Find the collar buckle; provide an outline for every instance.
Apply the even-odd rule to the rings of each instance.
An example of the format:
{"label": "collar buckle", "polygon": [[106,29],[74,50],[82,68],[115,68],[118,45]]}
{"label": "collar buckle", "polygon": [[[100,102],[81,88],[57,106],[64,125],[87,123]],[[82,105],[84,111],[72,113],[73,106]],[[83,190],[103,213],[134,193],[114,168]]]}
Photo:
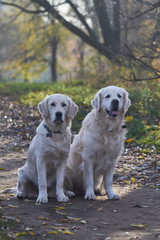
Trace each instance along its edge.
{"label": "collar buckle", "polygon": [[48,126],[44,124],[44,126],[46,129],[47,130],[46,137],[52,137],[52,132]]}

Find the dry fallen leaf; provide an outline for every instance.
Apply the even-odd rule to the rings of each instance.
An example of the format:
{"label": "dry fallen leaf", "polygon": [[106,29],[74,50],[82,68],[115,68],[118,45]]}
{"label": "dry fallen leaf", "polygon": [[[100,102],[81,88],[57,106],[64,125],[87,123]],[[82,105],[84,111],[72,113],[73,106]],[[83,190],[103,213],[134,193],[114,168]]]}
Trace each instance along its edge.
{"label": "dry fallen leaf", "polygon": [[38,206],[42,204],[40,203],[34,203],[34,205]]}
{"label": "dry fallen leaf", "polygon": [[40,216],[38,216],[37,219],[39,220],[52,221],[46,217]]}
{"label": "dry fallen leaf", "polygon": [[43,225],[48,225],[48,222],[43,222]]}
{"label": "dry fallen leaf", "polygon": [[15,234],[17,236],[23,236],[27,234],[26,232],[20,232]]}
{"label": "dry fallen leaf", "polygon": [[86,224],[86,220],[81,220],[80,223],[82,224]]}
{"label": "dry fallen leaf", "polygon": [[18,208],[18,206],[13,205],[9,204],[8,207],[13,208]]}
{"label": "dry fallen leaf", "polygon": [[135,183],[135,178],[131,177],[131,182],[134,183]]}
{"label": "dry fallen leaf", "polygon": [[33,232],[29,232],[29,234],[34,236],[35,235],[37,234]]}
{"label": "dry fallen leaf", "polygon": [[79,218],[74,218],[67,216],[66,215],[67,219],[61,219],[60,222],[69,223],[79,222],[79,221],[83,219]]}
{"label": "dry fallen leaf", "polygon": [[70,228],[63,226],[51,226],[51,228],[57,231],[68,230]]}
{"label": "dry fallen leaf", "polygon": [[144,228],[148,225],[146,224],[132,224],[129,226],[141,228]]}
{"label": "dry fallen leaf", "polygon": [[125,142],[129,143],[133,141],[133,138],[129,138],[131,139],[126,139]]}
{"label": "dry fallen leaf", "polygon": [[60,211],[61,210],[65,210],[65,207],[61,206],[56,206],[55,209],[56,210]]}
{"label": "dry fallen leaf", "polygon": [[72,235],[76,234],[74,233],[73,232],[64,230],[65,231],[62,231],[63,234]]}
{"label": "dry fallen leaf", "polygon": [[48,232],[48,234],[58,234],[58,232],[56,231],[52,231]]}
{"label": "dry fallen leaf", "polygon": [[24,229],[27,231],[33,231],[33,228],[27,227]]}

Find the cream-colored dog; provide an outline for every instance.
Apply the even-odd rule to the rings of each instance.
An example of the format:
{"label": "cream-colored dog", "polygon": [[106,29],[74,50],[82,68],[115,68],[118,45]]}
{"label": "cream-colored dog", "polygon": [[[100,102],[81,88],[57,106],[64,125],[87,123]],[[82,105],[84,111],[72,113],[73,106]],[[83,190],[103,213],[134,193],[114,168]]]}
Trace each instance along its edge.
{"label": "cream-colored dog", "polygon": [[[52,195],[53,186],[56,185],[56,194],[58,202],[66,202],[70,199],[65,195],[63,187],[65,169],[70,147],[71,137],[70,129],[71,121],[77,112],[78,108],[76,104],[68,97],[64,95],[60,94],[55,94],[46,97],[43,101],[38,104],[38,108],[42,116],[43,120],[36,130],[37,132],[30,145],[28,152],[28,157],[26,162],[24,166],[18,170],[18,182],[17,186],[18,190],[17,198],[38,197],[36,202],[44,203],[48,203],[48,197],[50,190]],[[68,192],[69,197],[73,195],[72,192]]]}
{"label": "cream-colored dog", "polygon": [[123,150],[123,146],[125,138],[126,131],[124,121],[124,117],[126,112],[131,104],[129,99],[128,94],[125,89],[114,86],[109,86],[98,91],[95,97],[91,102],[93,109],[85,118],[83,122],[82,127],[78,135],[74,139],[73,143],[71,146],[70,153],[67,164],[68,168],[67,171],[66,176],[68,180],[72,185],[72,189],[75,191],[82,190],[85,192],[85,199],[91,200],[95,200],[96,196],[94,190],[105,190],[109,199],[119,199],[119,195],[114,193],[112,186],[112,182],[114,169],[118,159]]}

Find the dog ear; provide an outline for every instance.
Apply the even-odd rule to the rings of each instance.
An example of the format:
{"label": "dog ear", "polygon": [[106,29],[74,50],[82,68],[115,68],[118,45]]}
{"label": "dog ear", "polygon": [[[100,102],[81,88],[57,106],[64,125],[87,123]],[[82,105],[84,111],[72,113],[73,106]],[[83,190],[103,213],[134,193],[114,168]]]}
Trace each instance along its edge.
{"label": "dog ear", "polygon": [[78,110],[78,106],[72,101],[72,99],[68,97],[69,101],[69,107],[67,113],[67,118],[71,120],[73,119],[76,114]]}
{"label": "dog ear", "polygon": [[131,104],[131,102],[128,96],[128,92],[123,88],[122,87],[123,95],[124,102],[123,106],[123,110],[124,114],[126,113]]}
{"label": "dog ear", "polygon": [[100,92],[98,92],[95,97],[91,102],[92,107],[96,109],[98,113],[100,111],[101,105],[101,97]]}
{"label": "dog ear", "polygon": [[47,118],[49,114],[48,107],[48,95],[43,101],[38,104],[38,109],[43,118],[46,119]]}

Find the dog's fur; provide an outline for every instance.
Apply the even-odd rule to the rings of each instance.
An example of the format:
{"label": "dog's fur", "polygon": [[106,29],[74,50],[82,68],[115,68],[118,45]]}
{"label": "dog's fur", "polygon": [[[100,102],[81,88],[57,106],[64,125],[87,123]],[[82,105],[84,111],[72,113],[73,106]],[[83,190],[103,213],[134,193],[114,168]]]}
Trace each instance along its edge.
{"label": "dog's fur", "polygon": [[[48,202],[48,195],[52,196],[53,188],[56,184],[56,194],[58,202],[66,202],[70,199],[65,195],[63,187],[64,175],[65,169],[70,147],[71,138],[70,129],[71,121],[77,112],[78,108],[76,104],[68,97],[64,95],[60,94],[55,94],[48,96],[41,102],[38,105],[39,112],[41,113],[43,120],[36,130],[37,134],[33,139],[30,145],[28,152],[28,157],[26,162],[24,166],[18,170],[18,181],[17,185],[18,193],[17,198],[26,198],[37,197],[38,194],[37,202],[44,203]],[[72,195],[72,193],[70,192],[67,194]]]}
{"label": "dog's fur", "polygon": [[78,135],[75,137],[70,149],[70,154],[67,162],[67,166],[66,177],[68,181],[71,185],[72,190],[77,191],[79,188],[85,192],[85,199],[91,200],[95,200],[96,196],[94,190],[98,190],[106,192],[109,199],[119,199],[119,195],[114,193],[112,186],[112,182],[114,169],[118,159],[123,150],[123,146],[125,138],[126,131],[124,123],[124,117],[126,112],[131,104],[129,99],[128,94],[125,89],[113,86],[109,86],[98,91],[95,97],[91,103],[93,107],[92,111],[86,116],[83,122],[82,127]]}

